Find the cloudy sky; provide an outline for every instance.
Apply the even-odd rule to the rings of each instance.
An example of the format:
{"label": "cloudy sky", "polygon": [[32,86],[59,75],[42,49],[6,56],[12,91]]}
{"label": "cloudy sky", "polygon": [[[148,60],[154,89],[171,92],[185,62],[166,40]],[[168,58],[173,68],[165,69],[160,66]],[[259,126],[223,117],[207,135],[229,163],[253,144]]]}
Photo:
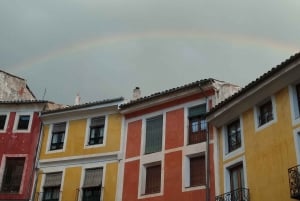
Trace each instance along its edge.
{"label": "cloudy sky", "polygon": [[216,0],[61,0],[34,1],[0,0],[0,69],[25,78],[38,99],[42,99],[44,90],[47,90],[45,99],[66,104],[73,104],[75,96],[79,92],[83,102],[87,102],[122,96],[130,98],[134,86],[140,86],[143,96],[209,77],[226,81],[243,86],[282,62],[300,50],[300,0],[228,0],[224,1]]}

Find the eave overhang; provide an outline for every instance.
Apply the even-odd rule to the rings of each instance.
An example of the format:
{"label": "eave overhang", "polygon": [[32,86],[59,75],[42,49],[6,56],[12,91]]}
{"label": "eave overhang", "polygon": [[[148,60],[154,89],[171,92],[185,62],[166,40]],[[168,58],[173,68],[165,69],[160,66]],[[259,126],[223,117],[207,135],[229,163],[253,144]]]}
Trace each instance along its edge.
{"label": "eave overhang", "polygon": [[300,58],[296,58],[295,61],[289,62],[288,60],[288,64],[284,66],[278,66],[275,73],[274,73],[265,79],[264,78],[260,79],[252,86],[243,91],[243,89],[239,92],[231,97],[227,100],[214,110],[214,109],[207,115],[207,119],[209,123],[217,127],[219,127],[227,123],[240,115],[247,110],[251,108],[268,97],[272,95],[283,88],[299,80],[300,70]]}

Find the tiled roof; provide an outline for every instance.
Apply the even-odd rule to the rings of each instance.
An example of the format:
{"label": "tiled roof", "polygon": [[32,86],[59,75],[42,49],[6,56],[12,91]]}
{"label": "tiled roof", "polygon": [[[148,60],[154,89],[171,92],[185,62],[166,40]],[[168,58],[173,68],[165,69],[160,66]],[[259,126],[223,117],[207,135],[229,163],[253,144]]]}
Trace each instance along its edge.
{"label": "tiled roof", "polygon": [[273,76],[280,71],[298,59],[300,59],[300,52],[298,52],[283,62],[262,75],[255,80],[251,82],[236,93],[221,102],[213,108],[207,113],[207,116],[215,112],[230,102],[236,99],[249,91],[265,81],[269,78]]}
{"label": "tiled roof", "polygon": [[108,104],[111,103],[123,101],[125,99],[122,97],[117,97],[119,98],[107,99],[99,101],[92,102],[80,104],[78,105],[67,106],[63,108],[52,110],[50,110],[42,112],[42,114],[48,114],[60,112],[69,111],[84,108],[100,105]]}
{"label": "tiled roof", "polygon": [[142,97],[136,100],[131,100],[130,102],[120,105],[120,109],[122,110],[145,102],[163,97],[164,96],[168,95],[182,91],[196,87],[201,86],[199,85],[204,86],[208,84],[211,84],[215,79],[210,78],[208,79],[204,79],[190,83],[185,85],[167,90],[160,92],[155,93],[148,96]]}
{"label": "tiled roof", "polygon": [[11,101],[9,100],[5,101],[1,100],[0,103],[1,104],[25,104],[40,103],[46,103],[50,101],[42,100],[11,100]]}

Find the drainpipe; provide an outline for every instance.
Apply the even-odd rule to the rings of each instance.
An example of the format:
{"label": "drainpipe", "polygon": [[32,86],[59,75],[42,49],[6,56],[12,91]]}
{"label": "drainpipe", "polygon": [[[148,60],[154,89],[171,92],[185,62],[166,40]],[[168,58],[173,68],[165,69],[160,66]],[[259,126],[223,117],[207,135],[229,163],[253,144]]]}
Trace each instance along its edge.
{"label": "drainpipe", "polygon": [[[38,163],[41,149],[41,145],[43,137],[43,125],[41,117],[41,112],[39,112],[40,126],[38,141],[38,144],[36,148],[36,152],[34,168],[35,173],[34,176],[33,181],[34,179],[33,186],[31,196],[31,200],[34,201],[36,196],[37,181],[38,177]],[[46,107],[46,105],[45,105],[42,111],[44,111]]]}
{"label": "drainpipe", "polygon": [[[210,199],[210,159],[209,161],[210,157],[209,144],[210,143],[209,128],[209,124],[207,123],[206,140],[206,171],[206,201],[209,201]],[[208,97],[205,93],[205,92],[200,84],[199,83],[199,87],[203,95],[205,96],[206,100],[207,108],[208,106]]]}

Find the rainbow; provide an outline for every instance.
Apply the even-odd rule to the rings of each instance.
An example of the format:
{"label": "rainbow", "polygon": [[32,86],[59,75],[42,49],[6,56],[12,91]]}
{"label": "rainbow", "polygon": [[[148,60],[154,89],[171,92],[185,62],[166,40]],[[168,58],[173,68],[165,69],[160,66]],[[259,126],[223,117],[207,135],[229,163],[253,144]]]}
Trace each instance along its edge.
{"label": "rainbow", "polygon": [[16,65],[11,67],[11,71],[17,72],[25,69],[34,65],[40,64],[63,56],[77,53],[95,48],[124,42],[140,40],[144,40],[175,39],[191,39],[201,41],[213,41],[229,43],[244,47],[251,46],[258,48],[266,48],[271,51],[281,51],[286,53],[289,55],[299,51],[298,47],[293,45],[282,42],[269,39],[250,36],[230,33],[223,32],[205,31],[173,31],[166,30],[164,31],[154,31],[134,33],[121,34],[117,34],[108,36],[102,36],[81,41],[75,44],[71,44],[49,52],[43,55],[28,59]]}

